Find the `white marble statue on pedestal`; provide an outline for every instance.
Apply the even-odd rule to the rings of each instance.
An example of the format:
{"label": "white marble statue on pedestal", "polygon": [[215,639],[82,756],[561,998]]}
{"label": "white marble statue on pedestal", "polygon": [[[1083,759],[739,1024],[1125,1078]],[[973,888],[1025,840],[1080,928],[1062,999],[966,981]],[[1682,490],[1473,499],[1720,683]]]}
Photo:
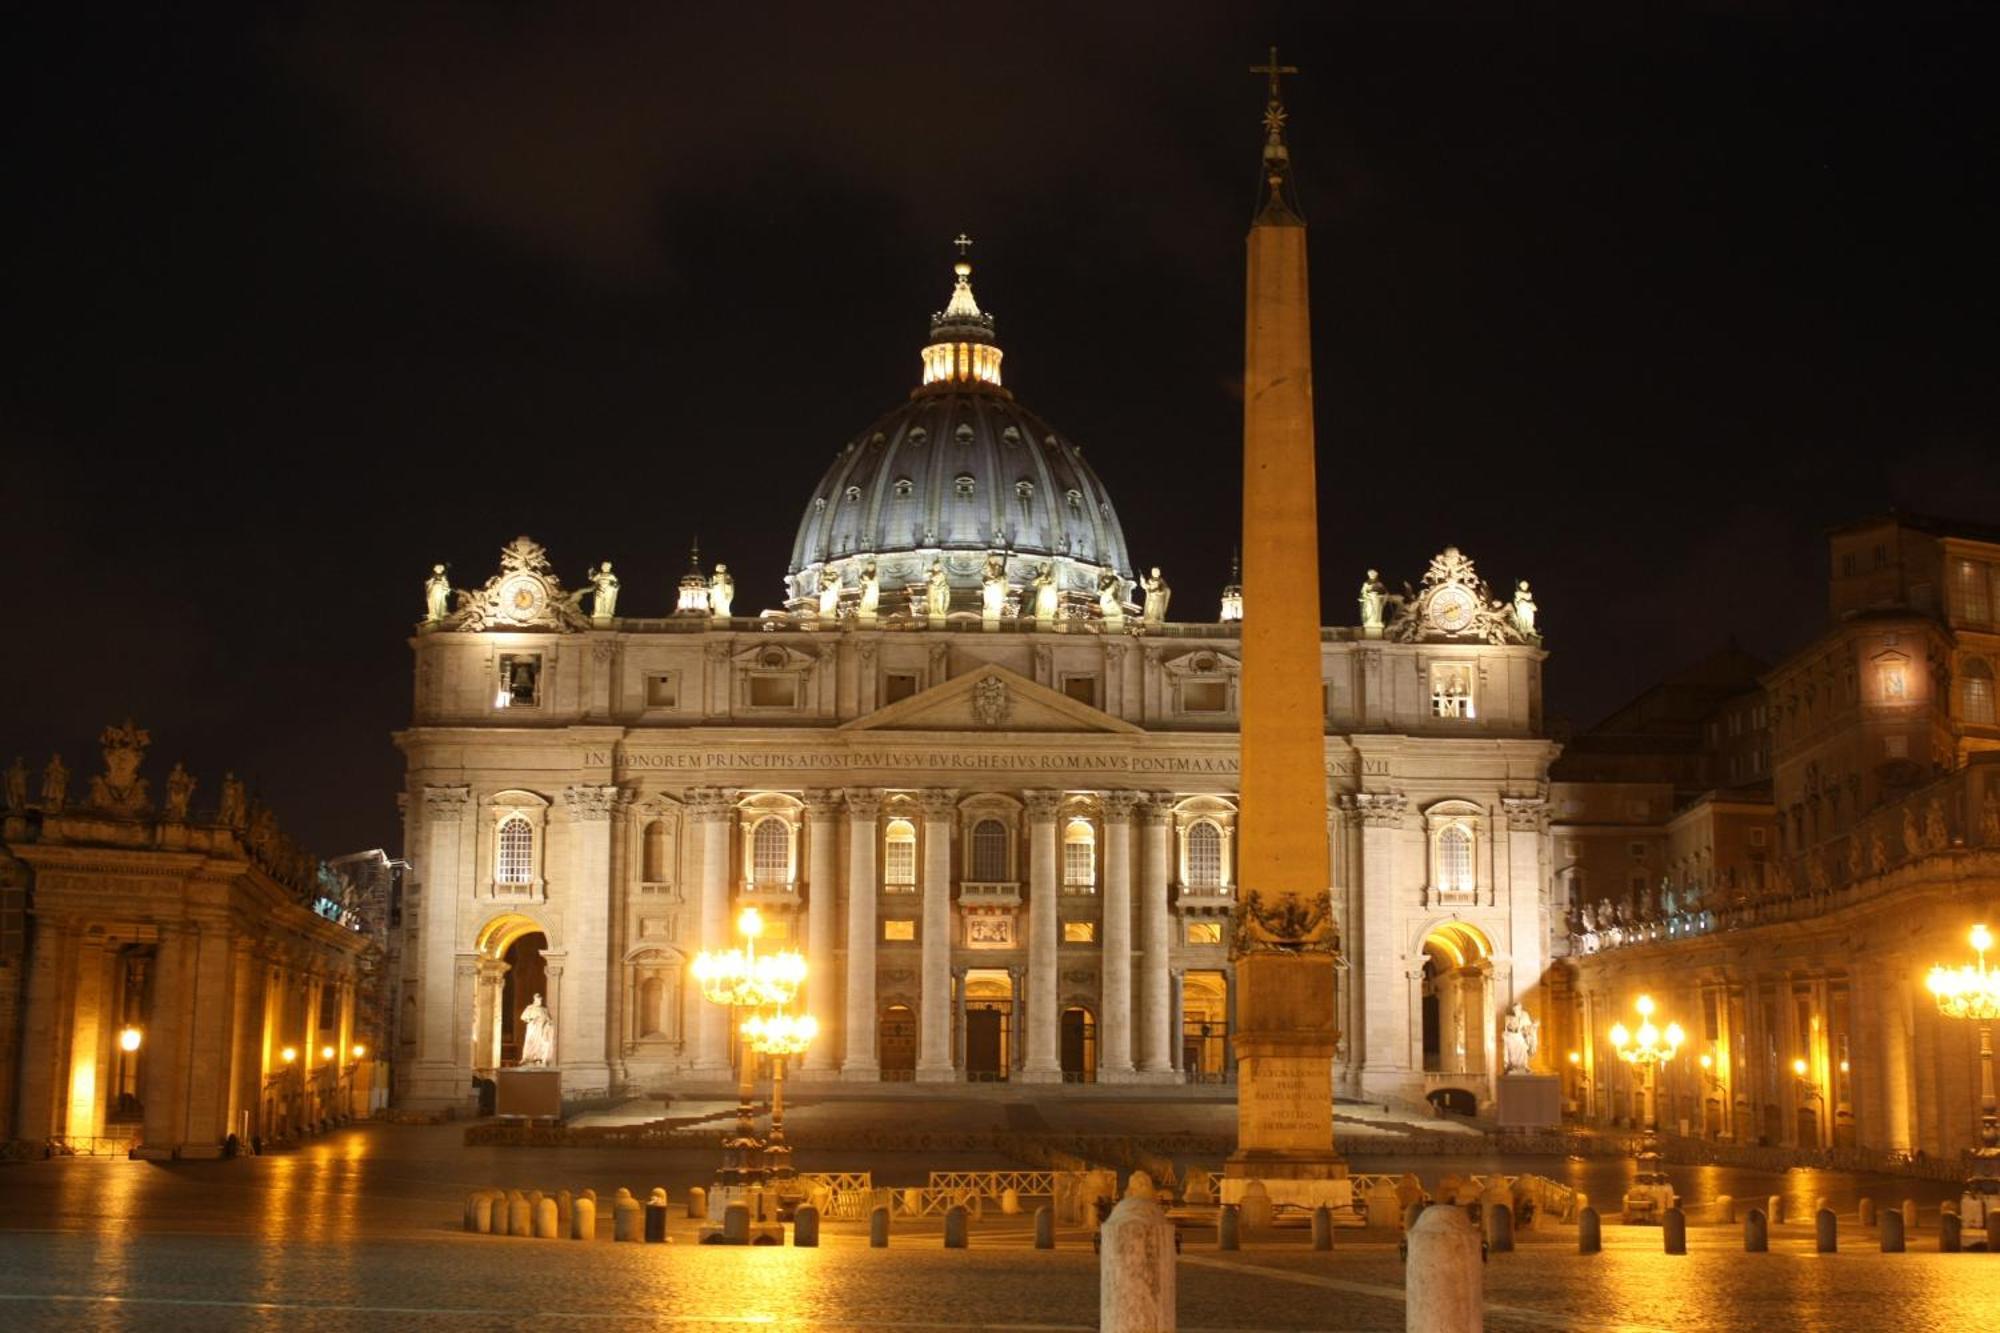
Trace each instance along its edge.
{"label": "white marble statue on pedestal", "polygon": [[1042,561],[1032,581],[1032,616],[1038,626],[1049,626],[1054,623],[1059,606],[1059,587],[1051,561]]}
{"label": "white marble statue on pedestal", "polygon": [[981,607],[982,621],[987,624],[997,624],[1002,616],[1006,605],[1008,589],[1006,579],[1005,556],[993,554],[986,558],[981,584]]}
{"label": "white marble statue on pedestal", "polygon": [[841,586],[841,577],[839,571],[829,566],[821,569],[817,606],[819,618],[823,621],[832,621],[837,618]]}
{"label": "white marble statue on pedestal", "polygon": [[521,1012],[520,1018],[524,1025],[520,1064],[524,1066],[546,1067],[554,1062],[555,1044],[554,1021],[550,1010],[544,1005],[542,993],[536,993],[531,1004]]}
{"label": "white marble statue on pedestal", "polygon": [[1538,1025],[1518,1000],[1508,1012],[1503,1022],[1503,1067],[1506,1074],[1526,1074],[1531,1072],[1532,1060],[1538,1046]]}
{"label": "white marble statue on pedestal", "polygon": [[1100,576],[1097,589],[1100,612],[1104,628],[1110,630],[1123,629],[1125,619],[1122,598],[1122,581],[1116,572],[1107,570]]}
{"label": "white marble statue on pedestal", "polygon": [[426,622],[432,624],[440,622],[448,615],[451,589],[445,566],[440,563],[434,564],[432,574],[426,581],[425,586],[427,610]]}
{"label": "white marble statue on pedestal", "polygon": [[726,564],[717,563],[709,584],[709,607],[712,615],[719,618],[729,618],[734,592],[734,579],[727,571]]}
{"label": "white marble statue on pedestal", "polygon": [[942,623],[948,615],[950,600],[949,582],[941,561],[934,560],[928,572],[925,588],[925,609],[927,618],[934,622]]}
{"label": "white marble statue on pedestal", "polygon": [[857,619],[863,624],[872,624],[877,620],[880,597],[880,581],[877,563],[870,558],[864,564],[860,573],[859,586],[860,590],[856,608]]}
{"label": "white marble statue on pedestal", "polygon": [[1152,567],[1147,575],[1143,576],[1140,582],[1144,593],[1142,618],[1147,627],[1157,627],[1165,623],[1170,593],[1170,588],[1162,576],[1160,567]]}
{"label": "white marble statue on pedestal", "polygon": [[1369,569],[1359,592],[1360,624],[1363,629],[1380,631],[1385,621],[1383,615],[1386,595],[1386,588],[1376,569]]}
{"label": "white marble statue on pedestal", "polygon": [[1531,639],[1537,637],[1536,621],[1538,610],[1527,580],[1519,580],[1513,604],[1513,615],[1516,626],[1524,637]]}
{"label": "white marble statue on pedestal", "polygon": [[589,579],[593,592],[592,619],[602,621],[611,619],[615,614],[616,602],[620,585],[617,577],[612,571],[612,562],[603,560],[597,570],[590,573]]}

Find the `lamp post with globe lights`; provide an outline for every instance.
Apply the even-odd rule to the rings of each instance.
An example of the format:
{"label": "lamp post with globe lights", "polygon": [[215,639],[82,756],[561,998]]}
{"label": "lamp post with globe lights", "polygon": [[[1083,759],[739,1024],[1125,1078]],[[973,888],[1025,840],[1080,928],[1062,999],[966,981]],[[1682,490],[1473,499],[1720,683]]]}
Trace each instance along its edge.
{"label": "lamp post with globe lights", "polygon": [[796,1186],[797,1174],[791,1163],[791,1150],[783,1135],[783,1089],[787,1058],[805,1052],[817,1034],[818,1022],[813,1016],[781,1012],[753,1014],[744,1020],[743,1029],[752,1050],[772,1059],[773,1089],[770,1133],[764,1147],[764,1163],[769,1185],[778,1195],[781,1217],[791,1215],[800,1196]]}
{"label": "lamp post with globe lights", "polygon": [[1635,1003],[1641,1022],[1636,1032],[1630,1031],[1621,1023],[1614,1024],[1609,1033],[1609,1040],[1621,1060],[1640,1069],[1646,1111],[1644,1131],[1649,1138],[1656,1133],[1657,1125],[1655,1084],[1658,1066],[1674,1058],[1684,1039],[1684,1034],[1678,1022],[1668,1022],[1663,1030],[1652,1022],[1655,1004],[1650,996],[1642,994]]}
{"label": "lamp post with globe lights", "polygon": [[1973,1152],[1980,1178],[1992,1178],[2000,1173],[2000,1112],[1996,1112],[1991,1024],[2000,1016],[2000,969],[1989,969],[1984,958],[1994,939],[1984,923],[1972,927],[1968,938],[1978,957],[1975,964],[1949,968],[1940,965],[1932,967],[1925,982],[1943,1016],[1974,1021],[1977,1025],[1981,1071],[1981,1146]]}
{"label": "lamp post with globe lights", "polygon": [[691,968],[706,1000],[729,1008],[733,1019],[742,1010],[752,1011],[737,1027],[739,1046],[738,1109],[733,1137],[724,1139],[725,1158],[709,1201],[711,1225],[703,1229],[703,1241],[720,1239],[720,1228],[714,1223],[725,1216],[728,1203],[742,1201],[751,1209],[753,1236],[761,1223],[761,1190],[768,1178],[763,1142],[756,1137],[754,1119],[754,1059],[752,1022],[782,1010],[797,994],[806,976],[806,959],[794,950],[758,955],[755,942],[763,934],[763,919],[755,907],[746,907],[735,923],[745,945],[740,949],[700,951]]}

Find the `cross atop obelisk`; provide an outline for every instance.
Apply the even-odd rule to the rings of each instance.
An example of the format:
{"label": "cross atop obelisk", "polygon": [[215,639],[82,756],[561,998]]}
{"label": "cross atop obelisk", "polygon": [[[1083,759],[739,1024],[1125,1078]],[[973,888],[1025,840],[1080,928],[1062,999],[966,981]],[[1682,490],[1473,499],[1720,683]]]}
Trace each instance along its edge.
{"label": "cross atop obelisk", "polygon": [[1274,212],[1282,217],[1297,218],[1300,214],[1295,200],[1288,199],[1289,151],[1284,140],[1284,129],[1287,119],[1282,98],[1281,77],[1286,74],[1298,74],[1298,67],[1279,63],[1277,46],[1269,47],[1268,63],[1250,67],[1250,72],[1268,76],[1268,93],[1263,119],[1266,137],[1263,153],[1263,168],[1268,192],[1262,207],[1263,212]]}

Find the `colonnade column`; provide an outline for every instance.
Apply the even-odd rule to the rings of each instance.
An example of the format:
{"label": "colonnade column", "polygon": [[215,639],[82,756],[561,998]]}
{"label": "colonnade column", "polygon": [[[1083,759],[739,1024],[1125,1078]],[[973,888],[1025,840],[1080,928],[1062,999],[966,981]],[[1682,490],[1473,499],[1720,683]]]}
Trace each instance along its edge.
{"label": "colonnade column", "polygon": [[1882,1086],[1882,1147],[1908,1152],[1915,1146],[1912,1124],[1910,1090],[1910,1068],[1909,991],[1893,955],[1877,974],[1881,980],[1880,1000],[1882,1051],[1879,1081]]}
{"label": "colonnade column", "polygon": [[[736,817],[732,803],[716,788],[691,789],[688,804],[699,829],[702,852],[700,878],[701,943],[704,949],[719,951],[732,947],[732,927],[729,908],[730,870],[729,859],[730,827]],[[724,1074],[731,1068],[730,1032],[731,1016],[725,1006],[701,1001],[696,1070],[711,1074]]]}
{"label": "colonnade column", "polygon": [[[232,1069],[228,1043],[231,1030],[230,1012],[235,991],[231,973],[236,951],[226,922],[202,921],[191,940],[193,993],[187,1001],[189,1028],[185,1041],[188,1078],[181,1138],[174,1145],[186,1157],[220,1157],[222,1139],[228,1131],[229,1100],[226,1085]],[[308,1033],[308,1047],[317,1044],[317,1030]],[[335,1080],[341,1051],[334,1056]]]}
{"label": "colonnade column", "polygon": [[1058,1002],[1058,949],[1057,816],[1062,793],[1050,790],[1031,790],[1023,793],[1029,818],[1029,905],[1026,1058],[1022,1073],[1024,1083],[1061,1082]]}
{"label": "colonnade column", "polygon": [[424,855],[418,868],[422,878],[422,972],[428,983],[420,990],[421,1032],[411,1099],[461,1105],[470,1095],[469,1072],[462,1043],[465,1024],[454,1010],[455,989],[444,982],[454,975],[459,945],[457,923],[460,897],[469,893],[469,827],[470,788],[466,786],[426,786],[423,791]]}
{"label": "colonnade column", "polygon": [[1132,876],[1131,849],[1132,817],[1141,795],[1131,791],[1110,791],[1102,794],[1105,839],[1102,949],[1101,953],[1102,1007],[1099,1028],[1099,1081],[1127,1081],[1132,1073]]}
{"label": "colonnade column", "polygon": [[1168,899],[1169,888],[1171,796],[1158,792],[1139,808],[1140,848],[1140,946],[1143,951],[1139,1010],[1141,1027],[1138,1054],[1140,1071],[1164,1081],[1172,1074],[1171,1005],[1169,986],[1172,912]]}
{"label": "colonnade column", "polygon": [[610,821],[621,791],[616,785],[581,785],[566,788],[565,803],[569,819],[575,880],[569,887],[564,915],[564,935],[570,962],[568,987],[556,998],[558,1033],[556,1051],[565,1096],[603,1095],[609,1091],[608,1034],[611,872],[610,867]]}
{"label": "colonnade column", "polygon": [[834,1001],[838,993],[834,972],[837,908],[837,822],[841,806],[836,792],[816,788],[805,792],[809,862],[807,889],[807,1010],[819,1016],[821,1034],[806,1051],[802,1068],[804,1074],[824,1077],[833,1070],[839,1020]]}
{"label": "colonnade column", "polygon": [[923,827],[920,1038],[916,1076],[919,1082],[951,1081],[955,1075],[952,1052],[950,859],[952,822],[956,809],[956,792],[948,789],[926,789],[921,796]]}
{"label": "colonnade column", "polygon": [[868,788],[847,788],[844,796],[849,819],[848,919],[845,988],[844,1052],[840,1077],[852,1081],[876,1081],[881,1073],[876,1046],[877,841],[881,791]]}

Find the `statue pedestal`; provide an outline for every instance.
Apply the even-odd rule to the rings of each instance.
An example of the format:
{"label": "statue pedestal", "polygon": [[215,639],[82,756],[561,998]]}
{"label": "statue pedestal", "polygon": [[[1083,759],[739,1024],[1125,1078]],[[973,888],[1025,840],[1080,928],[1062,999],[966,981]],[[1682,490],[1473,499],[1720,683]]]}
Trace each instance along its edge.
{"label": "statue pedestal", "polygon": [[1556,1075],[1509,1073],[1497,1079],[1495,1117],[1503,1129],[1544,1129],[1558,1127],[1561,1122],[1562,1100],[1560,1077]]}
{"label": "statue pedestal", "polygon": [[1238,1148],[1225,1163],[1226,1178],[1325,1180],[1345,1178],[1348,1168],[1333,1146],[1332,1070],[1338,1033],[1334,1013],[1334,961],[1331,953],[1265,953],[1244,954],[1237,962]]}
{"label": "statue pedestal", "polygon": [[502,1068],[495,1072],[496,1093],[495,1112],[501,1118],[561,1119],[561,1072],[558,1068],[544,1067],[521,1068]]}

